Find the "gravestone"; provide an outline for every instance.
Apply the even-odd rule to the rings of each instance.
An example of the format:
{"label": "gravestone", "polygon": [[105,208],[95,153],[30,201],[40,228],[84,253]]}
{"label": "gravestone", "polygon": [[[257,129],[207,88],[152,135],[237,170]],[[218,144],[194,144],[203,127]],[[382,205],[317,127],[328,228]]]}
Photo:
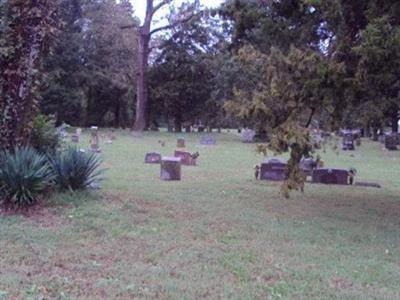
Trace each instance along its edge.
{"label": "gravestone", "polygon": [[182,151],[176,150],[174,153],[174,157],[177,157],[181,159],[181,161],[182,165],[191,166],[196,166],[197,161],[196,158],[193,157],[191,153],[186,151]]}
{"label": "gravestone", "polygon": [[345,131],[344,133],[343,131],[342,144],[342,150],[355,150],[354,141],[354,136],[352,132]]}
{"label": "gravestone", "polygon": [[77,134],[72,134],[71,137],[71,142],[74,143],[79,143],[80,136]]}
{"label": "gravestone", "polygon": [[111,131],[109,135],[109,139],[112,141],[116,140],[116,134],[115,129],[111,129]]}
{"label": "gravestone", "polygon": [[389,150],[397,150],[398,138],[398,137],[396,133],[386,133],[384,137],[384,144],[386,149]]}
{"label": "gravestone", "polygon": [[279,159],[271,159],[264,161],[261,165],[261,170],[260,179],[263,180],[278,181],[282,181],[286,180],[288,176],[287,173],[287,164],[281,160]]}
{"label": "gravestone", "polygon": [[177,148],[185,148],[185,139],[183,138],[178,138],[177,141]]}
{"label": "gravestone", "polygon": [[300,163],[300,167],[306,176],[312,176],[313,171],[317,166],[317,161],[312,158],[303,158]]}
{"label": "gravestone", "polygon": [[254,130],[249,129],[245,129],[242,134],[242,142],[245,143],[252,143],[254,142],[254,138],[256,134]]}
{"label": "gravestone", "polygon": [[313,171],[312,178],[312,183],[333,184],[344,185],[348,185],[349,181],[349,174],[348,170],[340,169],[316,169]]}
{"label": "gravestone", "polygon": [[81,128],[77,128],[76,131],[76,135],[81,136],[82,133],[82,129]]}
{"label": "gravestone", "polygon": [[92,126],[90,129],[91,134],[90,143],[90,149],[94,152],[99,152],[101,151],[99,143],[99,136],[98,127],[96,126]]}
{"label": "gravestone", "polygon": [[160,179],[166,181],[177,181],[181,180],[181,159],[177,157],[163,157],[161,161],[161,166]]}
{"label": "gravestone", "polygon": [[216,144],[216,140],[214,136],[210,135],[206,135],[208,136],[202,136],[200,139],[200,144],[203,145],[214,145]]}
{"label": "gravestone", "polygon": [[147,153],[145,157],[145,163],[150,164],[157,164],[161,163],[161,158],[162,160],[161,154],[152,152],[154,153]]}

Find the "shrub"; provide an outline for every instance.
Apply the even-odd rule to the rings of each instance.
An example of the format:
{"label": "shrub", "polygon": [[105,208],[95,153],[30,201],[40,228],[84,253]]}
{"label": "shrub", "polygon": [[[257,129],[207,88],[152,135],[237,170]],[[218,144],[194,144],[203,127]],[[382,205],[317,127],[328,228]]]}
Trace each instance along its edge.
{"label": "shrub", "polygon": [[30,142],[32,147],[42,153],[54,153],[61,143],[60,137],[55,126],[55,120],[51,117],[43,115],[38,115],[34,120],[32,133]]}
{"label": "shrub", "polygon": [[95,153],[85,153],[80,151],[74,147],[70,146],[64,152],[58,152],[52,156],[49,159],[55,178],[55,182],[60,190],[70,190],[70,191],[86,189],[101,180],[104,170],[100,169],[101,161]]}
{"label": "shrub", "polygon": [[2,205],[14,207],[25,207],[33,204],[37,202],[38,198],[50,185],[53,177],[52,172],[45,156],[30,148],[20,148],[12,152],[8,151],[0,153],[0,202]]}

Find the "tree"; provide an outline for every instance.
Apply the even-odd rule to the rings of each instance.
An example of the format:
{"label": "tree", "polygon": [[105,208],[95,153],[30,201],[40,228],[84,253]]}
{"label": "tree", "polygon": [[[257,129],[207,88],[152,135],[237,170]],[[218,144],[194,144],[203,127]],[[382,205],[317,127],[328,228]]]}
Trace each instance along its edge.
{"label": "tree", "polygon": [[331,65],[326,58],[310,49],[302,50],[292,47],[286,56],[280,49],[272,48],[269,55],[265,55],[251,47],[247,46],[240,49],[237,56],[236,61],[245,80],[235,86],[233,99],[227,102],[225,106],[228,112],[232,113],[245,122],[252,122],[258,131],[264,130],[270,134],[271,142],[266,146],[275,153],[290,152],[289,169],[289,179],[284,183],[283,190],[286,196],[291,189],[303,189],[305,178],[300,169],[299,164],[301,159],[310,155],[312,149],[312,142],[308,128],[314,115],[325,110],[329,110],[336,104],[335,92],[341,83],[339,79],[342,67],[338,65]]}
{"label": "tree", "polygon": [[33,121],[38,111],[39,100],[38,95],[38,90],[42,76],[41,64],[44,57],[47,53],[52,40],[57,30],[57,1],[51,0],[10,0],[5,3],[5,17],[3,33],[0,39],[0,67],[2,71],[0,75],[0,145],[7,149],[13,149],[19,145],[28,143]]}
{"label": "tree", "polygon": [[[208,26],[206,22],[201,22],[193,18],[192,21],[178,25],[173,29],[171,37],[162,42],[158,49],[160,52],[151,69],[150,74],[150,97],[152,108],[153,120],[162,116],[166,119],[168,123],[173,119],[176,131],[181,132],[183,122],[193,123],[197,120],[204,118],[208,100],[210,99],[213,86],[213,49],[215,44],[212,33],[213,29]],[[158,115],[154,116],[155,111]]]}
{"label": "tree", "polygon": [[136,31],[120,31],[122,24],[138,22],[133,16],[133,11],[129,2],[112,0],[99,1],[89,0],[63,0],[60,6],[60,17],[63,21],[64,25],[55,48],[45,62],[45,68],[49,74],[42,89],[42,96],[41,108],[44,113],[57,115],[57,124],[64,122],[79,126],[88,126],[93,125],[123,127],[129,126],[133,119],[133,100],[135,93],[133,85],[136,81],[136,68],[135,59],[137,55]]}
{"label": "tree", "polygon": [[[199,6],[198,0],[194,1],[193,5],[182,5],[186,8],[183,14],[171,19],[168,25],[167,25],[152,29],[152,22],[155,15],[160,10],[173,2],[173,0],[160,0],[156,3],[152,0],[147,0],[145,18],[142,25],[138,29],[138,63],[137,61],[138,68],[136,112],[136,118],[132,129],[136,131],[140,131],[146,128],[147,124],[146,115],[147,117],[148,99],[148,75],[149,55],[152,49],[151,49],[150,44],[152,36],[161,31],[171,29],[178,25],[186,22],[192,19],[195,15],[195,11]],[[136,25],[130,25],[128,26],[122,26],[122,28],[136,28]]]}

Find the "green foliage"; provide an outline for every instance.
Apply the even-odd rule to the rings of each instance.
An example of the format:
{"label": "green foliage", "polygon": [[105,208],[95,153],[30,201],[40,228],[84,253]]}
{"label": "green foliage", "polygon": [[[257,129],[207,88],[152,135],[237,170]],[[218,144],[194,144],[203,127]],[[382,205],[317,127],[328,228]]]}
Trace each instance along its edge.
{"label": "green foliage", "polygon": [[47,79],[42,85],[41,96],[42,94],[41,109],[44,114],[53,114],[57,117],[56,124],[66,123],[78,126],[89,126],[95,124],[101,126],[126,126],[132,122],[133,108],[133,103],[135,96],[137,37],[135,28],[128,30],[122,30],[121,26],[134,24],[138,22],[132,15],[132,8],[127,1],[81,1],[61,0],[59,11],[59,16],[64,25],[54,50],[47,58],[44,63],[47,73]]}
{"label": "green foliage", "polygon": [[150,72],[150,104],[153,121],[159,120],[163,117],[166,121],[173,121],[175,124],[175,129],[179,131],[182,127],[182,123],[186,122],[193,123],[201,119],[203,124],[207,122],[210,110],[217,111],[216,107],[209,102],[211,96],[213,85],[214,65],[213,54],[215,43],[213,39],[217,34],[205,20],[194,20],[191,22],[179,25],[175,29],[177,32],[171,37],[164,40],[159,48],[161,51]]}
{"label": "green foliage", "polygon": [[269,55],[263,54],[251,47],[244,47],[238,53],[236,61],[241,71],[241,81],[237,82],[232,100],[226,102],[225,107],[227,111],[247,123],[252,125],[260,132],[264,131],[269,133],[271,140],[268,147],[275,153],[290,152],[291,157],[288,163],[289,169],[289,179],[283,187],[283,192],[287,196],[290,189],[302,190],[305,178],[300,169],[299,164],[303,156],[308,156],[312,150],[313,143],[308,128],[313,117],[321,111],[330,109],[334,104],[335,90],[340,81],[335,79],[340,76],[341,66],[330,64],[320,55],[312,51],[305,51],[292,47],[287,55],[274,47]]}
{"label": "green foliage", "polygon": [[30,148],[19,148],[12,152],[8,151],[4,152],[0,155],[0,192],[1,204],[10,207],[25,207],[36,203],[40,195],[49,187],[53,177],[50,167],[45,156]]}
{"label": "green foliage", "polygon": [[74,147],[68,147],[65,151],[56,153],[49,158],[51,167],[55,177],[55,183],[61,191],[67,190],[71,191],[87,189],[92,185],[97,183],[102,179],[103,169],[100,169],[101,161],[99,157],[94,153],[84,153]]}
{"label": "green foliage", "polygon": [[60,137],[55,127],[55,120],[51,117],[40,114],[34,119],[32,132],[31,134],[30,145],[35,149],[42,153],[48,153],[56,151],[59,146],[61,142]]}

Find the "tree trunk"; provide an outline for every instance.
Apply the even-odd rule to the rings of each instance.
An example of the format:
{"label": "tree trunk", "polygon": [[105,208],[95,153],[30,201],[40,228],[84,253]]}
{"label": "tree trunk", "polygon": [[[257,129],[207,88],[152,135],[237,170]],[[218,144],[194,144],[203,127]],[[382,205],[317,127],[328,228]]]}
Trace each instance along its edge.
{"label": "tree trunk", "polygon": [[182,122],[183,117],[182,119],[182,114],[180,110],[178,110],[175,115],[174,122],[175,128],[175,132],[182,132],[182,123],[183,121]]}
{"label": "tree trunk", "polygon": [[394,107],[391,113],[391,128],[393,133],[398,133],[399,126],[398,125],[399,118],[398,115],[398,108],[396,107]]}
{"label": "tree trunk", "polygon": [[145,26],[140,28],[139,39],[139,48],[138,67],[137,90],[136,115],[135,122],[132,129],[135,131],[143,131],[146,127],[147,105],[148,103],[148,78],[147,74],[148,64],[149,49],[150,39],[150,32],[149,34],[150,27],[147,31]]}

